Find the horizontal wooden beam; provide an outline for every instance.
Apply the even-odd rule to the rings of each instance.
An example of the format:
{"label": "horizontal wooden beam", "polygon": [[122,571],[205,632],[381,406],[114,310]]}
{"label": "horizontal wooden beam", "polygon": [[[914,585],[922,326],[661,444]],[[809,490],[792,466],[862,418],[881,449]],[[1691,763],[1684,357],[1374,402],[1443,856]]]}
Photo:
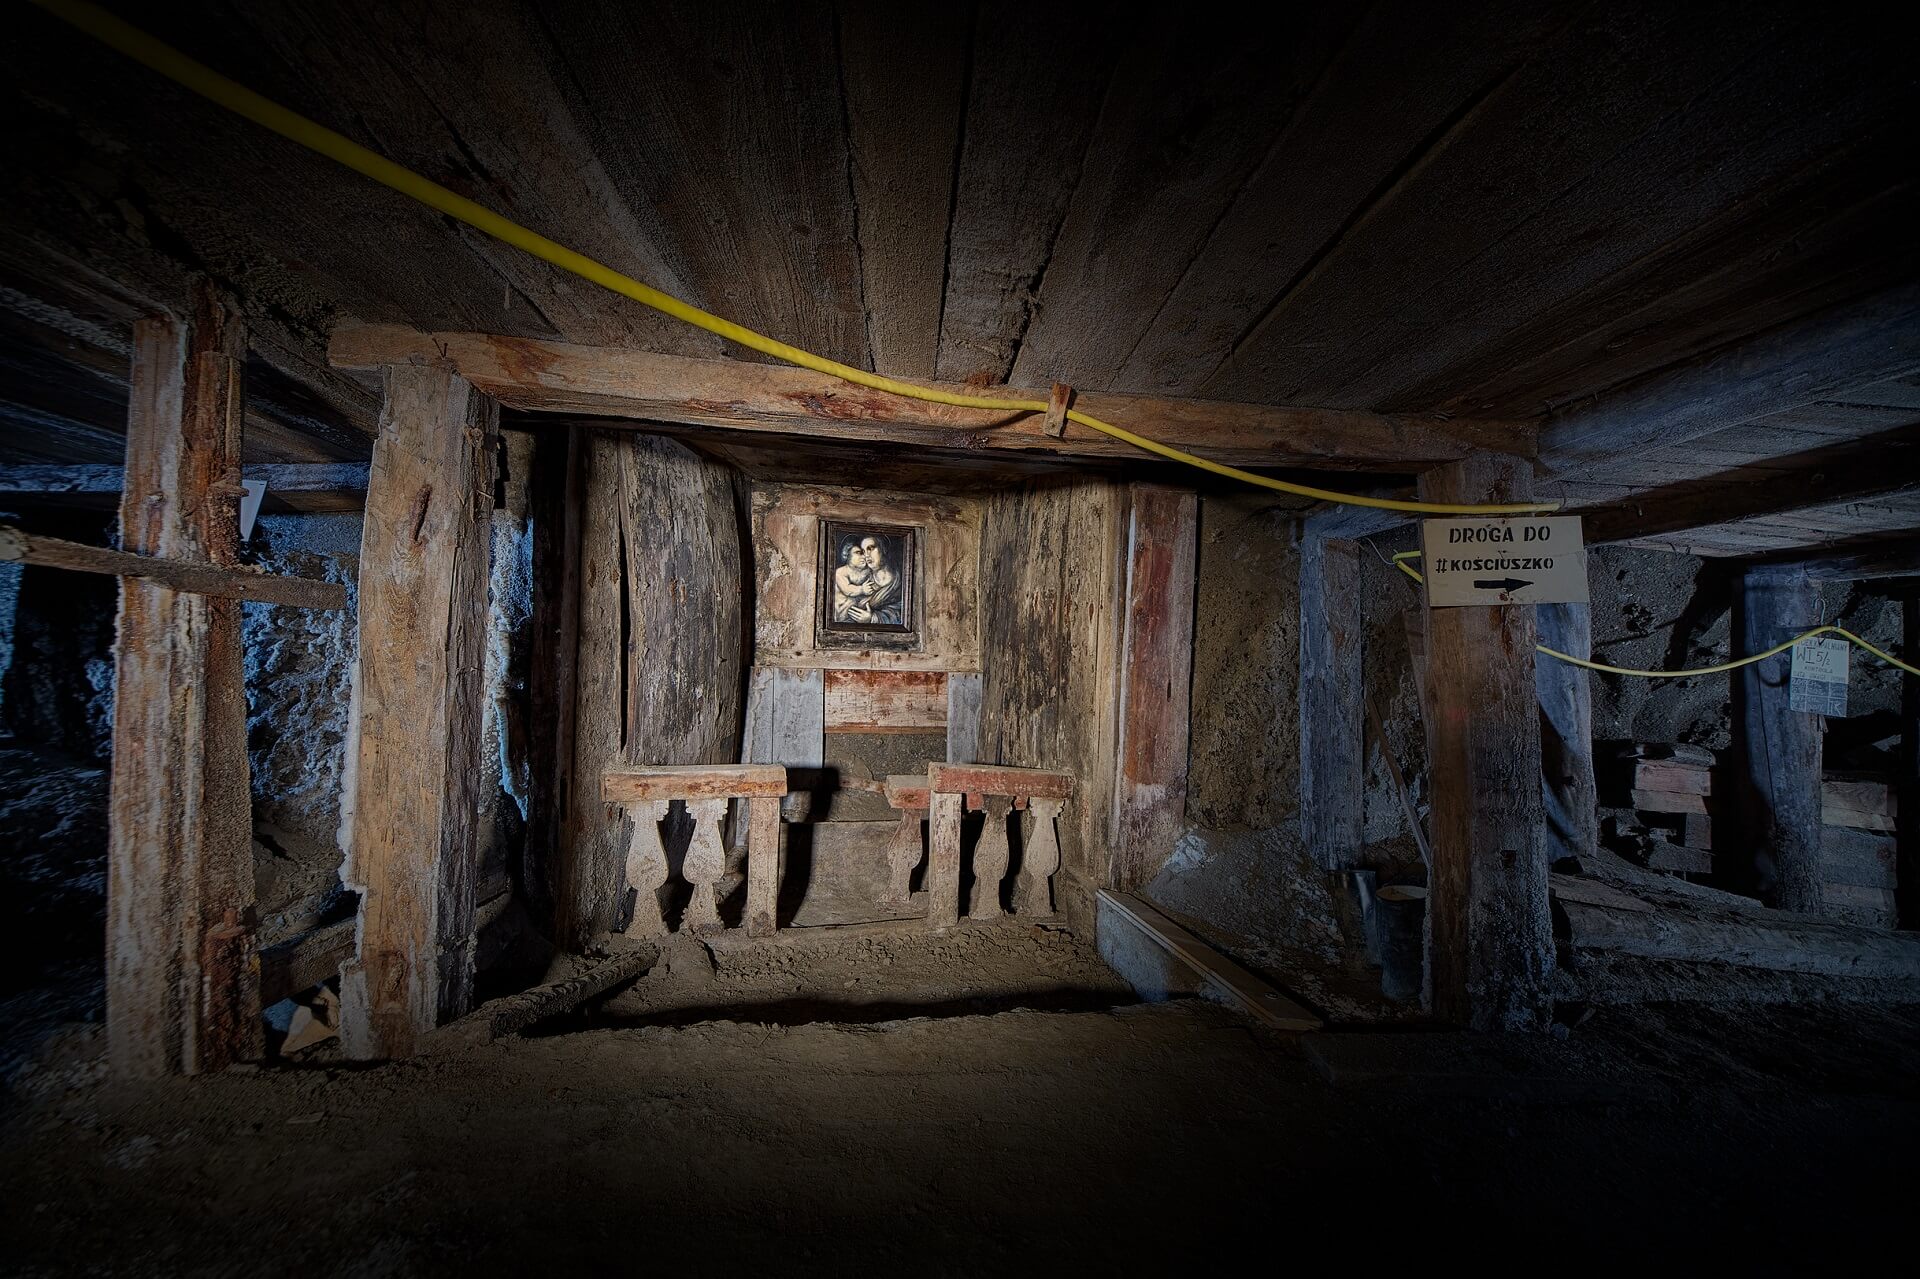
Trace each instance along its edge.
{"label": "horizontal wooden beam", "polygon": [[746,797],[777,798],[787,794],[787,771],[782,765],[744,764],[737,765],[627,766],[607,770],[603,778],[602,797],[608,803],[617,803]]}
{"label": "horizontal wooden beam", "polygon": [[1559,413],[1540,430],[1539,463],[1544,473],[1560,477],[1585,474],[1644,449],[1674,446],[1796,406],[1836,398],[1849,391],[1920,369],[1920,282],[1912,282],[1861,301],[1832,309],[1636,381],[1593,402]]}
{"label": "horizontal wooden beam", "polygon": [[985,794],[1003,796],[1036,797],[1065,799],[1072,793],[1074,779],[1071,774],[1048,770],[972,763],[931,763],[928,770],[928,784],[933,794]]}
{"label": "horizontal wooden beam", "polygon": [[[422,332],[395,326],[341,325],[334,333],[329,356],[338,368],[361,369],[437,360],[448,360],[469,382],[514,409],[685,424],[724,430],[1018,454],[1139,458],[1141,451],[1072,422],[1061,439],[1046,435],[1044,412],[1008,413],[954,407],[878,392],[809,370],[731,360],[708,360],[482,334]],[[1534,453],[1534,429],[1531,423],[1478,421],[1081,392],[1074,407],[1184,450],[1238,466],[1320,466],[1359,470],[1417,471],[1477,452]],[[1046,402],[1048,390],[990,388],[970,393]]]}
{"label": "horizontal wooden beam", "polygon": [[347,592],[342,584],[297,577],[272,575],[247,568],[168,559],[103,548],[28,533],[10,526],[0,526],[0,560],[81,572],[139,578],[185,592],[216,597],[316,609],[344,609]]}
{"label": "horizontal wooden beam", "polygon": [[1662,487],[1580,511],[1588,545],[1665,536],[1696,529],[1838,504],[1920,491],[1920,425],[1886,433],[1845,445],[1783,457],[1767,465],[1780,469],[1755,480],[1750,473],[1713,477]]}
{"label": "horizontal wooden beam", "polygon": [[[125,471],[118,464],[29,464],[25,465],[0,465],[0,496],[7,498],[120,493]],[[241,470],[245,479],[266,482],[268,495],[298,493],[366,492],[369,464],[344,461],[340,463],[276,463],[247,465]]]}
{"label": "horizontal wooden beam", "polygon": [[1768,566],[1792,566],[1814,580],[1846,581],[1920,576],[1920,538],[1906,537],[1900,540],[1890,540],[1770,561]]}

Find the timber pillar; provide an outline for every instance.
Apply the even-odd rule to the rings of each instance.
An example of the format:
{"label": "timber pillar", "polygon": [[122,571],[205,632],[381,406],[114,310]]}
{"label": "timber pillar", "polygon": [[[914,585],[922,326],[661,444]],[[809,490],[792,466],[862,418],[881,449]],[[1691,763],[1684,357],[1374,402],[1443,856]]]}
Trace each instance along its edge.
{"label": "timber pillar", "polygon": [[[239,602],[123,576],[118,610],[109,829],[106,1015],[110,1069],[119,1078],[149,1078],[214,1070],[259,1053],[259,968],[252,949],[253,867]],[[156,317],[136,322],[120,529],[124,551],[229,568],[238,562],[238,505],[245,331],[236,313],[210,285],[196,285],[188,318]]]}
{"label": "timber pillar", "polygon": [[406,1056],[422,1033],[469,1010],[473,996],[475,883],[480,846],[477,820],[493,773],[483,765],[484,655],[497,406],[443,363],[389,367],[369,482],[359,572],[358,648],[349,724],[346,793],[343,802],[344,880],[361,895],[358,951],[342,969],[342,1041],[348,1053],[361,1059]]}
{"label": "timber pillar", "polygon": [[[1446,1020],[1478,1030],[1543,1030],[1551,1014],[1550,982],[1554,951],[1548,904],[1547,826],[1542,796],[1540,705],[1535,678],[1536,625],[1532,607],[1457,607],[1426,610],[1427,691],[1432,787],[1427,980],[1432,1012]],[[1421,475],[1418,492],[1423,500],[1464,503],[1526,500],[1531,494],[1531,463],[1511,456],[1479,455]]]}

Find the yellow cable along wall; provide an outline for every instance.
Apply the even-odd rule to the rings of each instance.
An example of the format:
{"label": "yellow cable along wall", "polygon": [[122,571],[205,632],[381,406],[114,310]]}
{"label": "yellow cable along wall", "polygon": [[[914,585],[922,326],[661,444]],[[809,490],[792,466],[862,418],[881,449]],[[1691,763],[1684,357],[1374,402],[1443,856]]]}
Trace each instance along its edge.
{"label": "yellow cable along wall", "polygon": [[[680,320],[767,355],[862,386],[928,402],[988,410],[1046,412],[1047,402],[974,396],[918,386],[848,366],[766,336],[675,298],[538,234],[463,197],[242,86],[84,0],[32,0],[53,15],[207,99],[401,193],[573,274]],[[1542,513],[1558,509],[1560,503],[1458,504],[1419,502],[1346,494],[1262,476],[1191,454],[1076,410],[1068,410],[1067,419],[1145,451],[1231,479],[1320,501],[1414,513],[1494,516]]]}

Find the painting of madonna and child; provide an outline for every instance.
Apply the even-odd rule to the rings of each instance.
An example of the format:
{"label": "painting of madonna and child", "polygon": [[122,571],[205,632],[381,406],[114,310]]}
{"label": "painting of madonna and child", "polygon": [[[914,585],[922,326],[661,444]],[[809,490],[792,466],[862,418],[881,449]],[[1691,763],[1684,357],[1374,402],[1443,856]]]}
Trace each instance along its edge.
{"label": "painting of madonna and child", "polygon": [[911,634],[916,629],[914,575],[915,529],[902,527],[822,520],[821,624],[824,632],[850,634]]}

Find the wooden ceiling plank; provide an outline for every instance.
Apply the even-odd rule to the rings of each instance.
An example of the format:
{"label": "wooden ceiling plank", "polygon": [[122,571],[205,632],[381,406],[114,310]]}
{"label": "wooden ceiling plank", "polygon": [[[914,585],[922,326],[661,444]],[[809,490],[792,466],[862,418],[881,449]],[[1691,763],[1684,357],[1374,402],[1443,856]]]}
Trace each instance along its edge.
{"label": "wooden ceiling plank", "polygon": [[874,369],[899,378],[933,378],[938,347],[948,226],[966,97],[966,49],[972,38],[973,9],[963,5],[929,5],[916,10],[914,21],[902,21],[900,6],[887,0],[837,0],[838,44],[852,159],[851,172],[857,215],[861,275]]}
{"label": "wooden ceiling plank", "polygon": [[1434,317],[1421,308],[1426,289],[1450,263],[1472,261],[1643,133],[1658,126],[1697,94],[1704,67],[1724,74],[1761,39],[1758,22],[1731,23],[1707,7],[1595,7],[1480,101],[1293,286],[1201,389],[1219,398],[1350,405],[1337,393],[1352,374],[1352,358],[1364,342],[1368,352],[1435,341]]}
{"label": "wooden ceiling plank", "polygon": [[1909,131],[1902,123],[1898,139],[1855,150],[1843,165],[1814,165],[1801,188],[1770,193],[1734,215],[1567,301],[1557,311],[1536,318],[1528,331],[1396,396],[1388,407],[1440,405],[1462,416],[1522,416],[1590,399],[1639,376],[1866,294],[1920,269],[1920,242],[1907,233],[1920,217],[1920,182],[1887,183],[1911,150]]}
{"label": "wooden ceiling plank", "polygon": [[1794,406],[1831,399],[1849,389],[1920,369],[1920,281],[1893,288],[1857,304],[1841,307],[1644,379],[1588,405],[1553,418],[1542,433],[1541,466],[1551,474],[1576,475],[1596,471],[1654,445],[1677,446]]}
{"label": "wooden ceiling plank", "polygon": [[1009,379],[1017,383],[1065,382],[1082,389],[1113,389],[1120,368],[1218,221],[1360,16],[1356,5],[1316,3],[1276,11],[1254,10],[1200,25],[1175,7],[1144,12],[1115,73],[1115,89],[1100,116],[1071,205],[1046,263],[1044,280]]}
{"label": "wooden ceiling plank", "polygon": [[986,0],[977,19],[958,176],[948,237],[940,341],[934,376],[944,381],[997,384],[1008,379],[1054,244],[1080,176],[1097,117],[1107,96],[1119,44],[1116,22],[1089,22],[1069,6]]}
{"label": "wooden ceiling plank", "polygon": [[[387,326],[342,325],[329,351],[335,366],[354,370],[449,359],[466,379],[510,408],[539,412],[592,415],[821,438],[1003,452],[1141,459],[1134,447],[1071,423],[1063,439],[1045,435],[1043,414],[966,409],[890,395],[802,369],[737,361],[715,361],[480,334],[424,333]],[[1389,417],[1375,414],[1089,393],[1077,401],[1086,411],[1207,457],[1243,466],[1311,465],[1405,472],[1482,451],[1529,453],[1532,433],[1528,424]],[[1045,402],[1046,391],[1010,390],[1000,395]]]}
{"label": "wooden ceiling plank", "polygon": [[1340,234],[1344,225],[1417,156],[1463,107],[1509,75],[1565,17],[1562,6],[1518,3],[1454,6],[1398,1],[1372,6],[1320,84],[1306,98],[1124,360],[1111,389],[1174,395],[1197,395],[1239,339]]}
{"label": "wooden ceiling plank", "polygon": [[[328,122],[385,156],[613,268],[673,293],[686,287],[654,247],[660,228],[636,217],[612,184],[553,78],[557,59],[535,14],[528,7],[496,1],[434,0],[398,5],[371,0],[322,0],[267,12],[242,10],[256,39],[326,88]],[[638,346],[684,354],[718,354],[721,342],[631,300],[585,285],[564,271],[464,226],[455,233],[501,282],[493,291],[497,327],[511,331],[530,320],[574,341]]]}
{"label": "wooden ceiling plank", "polygon": [[541,9],[587,137],[626,205],[660,218],[661,251],[687,288],[686,298],[742,324],[840,361],[865,368],[869,358],[832,12],[824,0],[748,7],[683,0],[641,6],[614,0],[585,0]]}
{"label": "wooden ceiling plank", "polygon": [[[1366,338],[1348,343],[1314,375],[1337,390],[1334,402],[1372,407],[1411,403],[1428,410],[1445,395],[1417,403],[1404,393],[1427,379],[1451,378],[1449,368],[1474,351],[1498,350],[1516,335],[1527,335],[1538,317],[1735,211],[1763,204],[1847,147],[1879,121],[1909,120],[1920,103],[1920,85],[1903,73],[1906,51],[1893,42],[1859,40],[1851,31],[1838,36],[1828,15],[1807,10],[1773,26],[1768,43],[1753,59],[1708,64],[1721,79],[1549,200],[1476,257],[1442,265],[1431,284]],[[1769,21],[1757,13],[1752,25],[1765,30]],[[1914,172],[1909,158],[1892,172]],[[1407,342],[1409,332],[1424,333],[1424,341]]]}

